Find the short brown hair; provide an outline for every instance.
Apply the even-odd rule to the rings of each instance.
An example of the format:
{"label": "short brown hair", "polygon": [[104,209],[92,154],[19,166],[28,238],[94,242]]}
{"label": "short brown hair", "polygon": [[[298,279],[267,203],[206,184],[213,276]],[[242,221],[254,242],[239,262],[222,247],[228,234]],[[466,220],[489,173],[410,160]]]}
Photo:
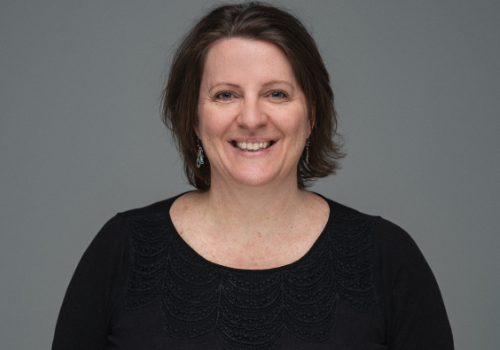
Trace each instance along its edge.
{"label": "short brown hair", "polygon": [[282,50],[290,61],[299,84],[305,94],[308,106],[309,117],[314,124],[309,140],[309,158],[307,164],[303,156],[299,162],[297,172],[298,188],[305,188],[312,181],[335,173],[339,166],[338,160],[344,156],[339,143],[335,141],[337,121],[333,102],[334,96],[330,85],[329,76],[314,40],[299,20],[288,12],[269,5],[256,2],[249,2],[244,4],[218,6],[198,21],[181,42],[173,58],[167,83],[162,95],[162,118],[167,127],[171,130],[178,149],[183,159],[185,172],[189,183],[201,190],[210,189],[210,162],[205,157],[205,164],[197,169],[196,164],[197,149],[196,142],[197,138],[194,129],[198,119],[197,111],[199,92],[206,56],[210,48],[218,41],[230,38],[240,38],[265,41],[274,44]]}

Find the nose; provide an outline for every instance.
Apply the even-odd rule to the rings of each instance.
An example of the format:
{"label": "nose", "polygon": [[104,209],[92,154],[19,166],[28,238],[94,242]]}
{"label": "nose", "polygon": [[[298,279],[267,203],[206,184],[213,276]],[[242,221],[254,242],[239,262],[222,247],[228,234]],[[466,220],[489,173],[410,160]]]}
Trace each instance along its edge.
{"label": "nose", "polygon": [[246,97],[243,101],[239,115],[237,121],[240,126],[246,129],[254,130],[267,124],[267,117],[261,107],[260,102],[258,97]]}

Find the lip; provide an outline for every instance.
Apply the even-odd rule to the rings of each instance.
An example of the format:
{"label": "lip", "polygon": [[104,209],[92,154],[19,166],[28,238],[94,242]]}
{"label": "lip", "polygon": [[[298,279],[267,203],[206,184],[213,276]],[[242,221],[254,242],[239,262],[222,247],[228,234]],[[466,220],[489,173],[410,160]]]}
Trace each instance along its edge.
{"label": "lip", "polygon": [[[271,139],[255,138],[252,138],[248,139],[234,139],[228,142],[233,150],[239,154],[248,157],[254,157],[262,155],[266,153],[268,153],[273,150],[275,145],[279,142],[279,139]],[[234,146],[235,141],[236,142],[255,142],[253,143],[261,142],[265,142],[267,141],[271,142],[271,145],[267,148],[254,151],[248,151],[242,150]]]}
{"label": "lip", "polygon": [[277,142],[278,139],[266,138],[236,138],[229,141],[230,143],[237,142],[255,143],[266,142],[270,142],[274,143]]}

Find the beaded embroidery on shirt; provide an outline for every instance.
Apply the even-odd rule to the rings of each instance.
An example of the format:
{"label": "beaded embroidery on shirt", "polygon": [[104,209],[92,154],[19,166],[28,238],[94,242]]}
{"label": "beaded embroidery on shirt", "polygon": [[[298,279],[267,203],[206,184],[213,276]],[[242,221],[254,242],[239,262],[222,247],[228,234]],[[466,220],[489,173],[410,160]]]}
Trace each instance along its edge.
{"label": "beaded embroidery on shirt", "polygon": [[188,246],[176,232],[167,213],[128,217],[127,220],[132,232],[130,240],[131,252],[131,264],[124,306],[127,310],[139,308],[158,300],[161,302],[163,329],[169,336],[180,339],[187,339],[214,331],[226,349],[270,350],[278,347],[282,334],[286,331],[310,341],[323,341],[329,338],[334,328],[338,302],[343,302],[360,312],[369,312],[376,303],[370,254],[372,245],[373,218],[362,215],[331,215],[324,231],[308,253],[297,262],[278,269],[249,271],[225,268],[208,262]]}

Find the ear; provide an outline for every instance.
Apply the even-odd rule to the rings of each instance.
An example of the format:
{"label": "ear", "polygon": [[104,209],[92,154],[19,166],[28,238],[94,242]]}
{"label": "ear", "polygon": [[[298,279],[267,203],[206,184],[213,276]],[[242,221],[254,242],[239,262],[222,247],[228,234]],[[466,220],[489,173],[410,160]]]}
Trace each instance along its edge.
{"label": "ear", "polygon": [[311,113],[309,119],[309,125],[308,136],[309,138],[312,132],[313,127],[314,128],[316,117],[316,109],[315,105],[313,105],[311,111]]}
{"label": "ear", "polygon": [[194,130],[198,138],[200,138],[200,134],[198,124],[195,124],[194,126]]}
{"label": "ear", "polygon": [[200,139],[200,135],[199,124],[198,112],[197,111],[196,116],[194,122],[194,126],[193,126],[196,136],[197,134],[198,139]]}

